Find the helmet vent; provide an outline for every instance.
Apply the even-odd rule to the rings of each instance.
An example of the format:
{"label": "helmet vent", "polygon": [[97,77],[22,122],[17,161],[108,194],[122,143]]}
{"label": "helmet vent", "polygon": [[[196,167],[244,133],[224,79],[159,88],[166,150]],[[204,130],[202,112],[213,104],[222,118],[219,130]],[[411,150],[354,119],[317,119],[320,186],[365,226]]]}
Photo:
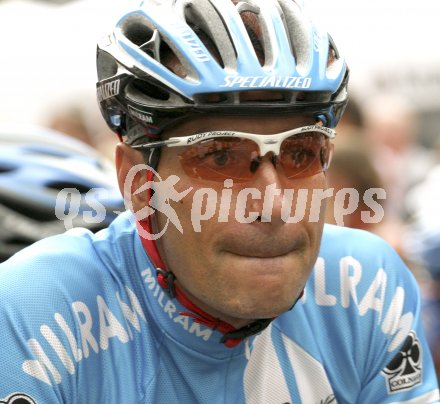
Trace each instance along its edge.
{"label": "helmet vent", "polygon": [[227,102],[229,98],[227,93],[217,92],[215,93],[209,93],[199,94],[194,97],[196,102],[202,104],[219,104],[225,102]]}
{"label": "helmet vent", "polygon": [[68,188],[72,188],[78,190],[81,194],[85,194],[90,191],[90,187],[87,187],[77,183],[65,182],[50,182],[46,184],[47,188],[52,189],[56,191],[61,191],[64,189]]}
{"label": "helmet vent", "polygon": [[126,19],[121,26],[122,33],[132,42],[136,45],[149,56],[160,62],[162,54],[167,54],[169,51],[169,47],[162,39],[157,29],[143,16],[135,14]]}
{"label": "helmet vent", "polygon": [[275,102],[280,102],[285,103],[289,101],[291,97],[289,93],[281,91],[268,91],[255,90],[251,91],[245,91],[239,92],[239,102],[242,103],[250,102],[255,103],[263,103],[269,101],[272,103]]}
{"label": "helmet vent", "polygon": [[41,205],[37,202],[32,200],[25,200],[12,194],[8,195],[9,194],[1,192],[0,195],[0,206],[9,209],[13,212],[19,213],[19,214],[38,221],[41,222],[46,222],[54,220],[54,209],[47,209],[46,205]]}
{"label": "helmet vent", "polygon": [[190,24],[190,26],[197,35],[200,40],[204,45],[206,48],[210,53],[214,60],[218,62],[222,68],[224,68],[224,64],[219,50],[216,44],[208,34],[201,28],[193,24]]}
{"label": "helmet vent", "polygon": [[145,102],[145,95],[154,99],[158,100],[165,101],[169,100],[170,96],[168,92],[150,82],[144,80],[138,79],[134,79],[126,88],[127,94],[130,98],[142,104]]}
{"label": "helmet vent", "polygon": [[261,66],[264,66],[266,62],[266,57],[265,52],[262,32],[262,28],[258,16],[257,12],[259,11],[258,9],[250,11],[252,10],[244,10],[239,13],[244,24],[250,40]]}
{"label": "helmet vent", "polygon": [[102,51],[97,51],[97,71],[99,80],[104,80],[108,78],[112,77],[117,74],[118,70],[118,66],[116,62],[113,57],[106,52]]}
{"label": "helmet vent", "polygon": [[0,166],[0,174],[11,172],[13,171],[13,168],[12,167]]}
{"label": "helmet vent", "polygon": [[198,9],[188,4],[184,10],[184,17],[186,22],[196,35],[203,44],[214,60],[220,64],[223,69],[224,65],[221,54],[212,36],[211,27],[208,25],[209,23],[204,16],[200,14]]}
{"label": "helmet vent", "polygon": [[150,23],[144,16],[137,14],[133,14],[133,15],[125,19],[121,26],[121,30],[125,37],[138,46],[142,46],[148,42],[153,38],[154,30],[150,28]]}
{"label": "helmet vent", "polygon": [[333,40],[329,34],[329,49],[328,54],[327,67],[331,66],[338,58],[339,60],[339,55],[337,49]]}
{"label": "helmet vent", "polygon": [[161,62],[165,67],[173,73],[182,78],[188,77],[188,71],[185,67],[181,62],[180,59],[170,46],[163,40],[160,41],[159,54],[157,60]]}

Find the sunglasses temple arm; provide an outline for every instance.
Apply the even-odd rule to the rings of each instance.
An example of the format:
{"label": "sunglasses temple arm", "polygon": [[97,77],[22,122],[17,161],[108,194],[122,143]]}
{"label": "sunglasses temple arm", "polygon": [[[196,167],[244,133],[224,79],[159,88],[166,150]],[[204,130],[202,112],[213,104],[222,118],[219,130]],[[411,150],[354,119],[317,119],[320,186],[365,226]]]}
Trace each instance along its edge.
{"label": "sunglasses temple arm", "polygon": [[169,139],[169,140],[154,142],[144,144],[136,145],[129,145],[134,149],[148,149],[157,148],[165,146],[171,146],[177,143],[180,143],[180,140],[174,139]]}

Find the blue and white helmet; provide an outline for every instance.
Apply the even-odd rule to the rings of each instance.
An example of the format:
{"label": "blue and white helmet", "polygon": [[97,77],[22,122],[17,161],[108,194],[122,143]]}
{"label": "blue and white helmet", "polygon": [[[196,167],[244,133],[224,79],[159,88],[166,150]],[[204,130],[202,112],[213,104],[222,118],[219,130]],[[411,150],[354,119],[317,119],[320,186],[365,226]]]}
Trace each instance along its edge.
{"label": "blue and white helmet", "polygon": [[[328,127],[336,126],[347,103],[348,68],[329,35],[318,31],[296,0],[144,0],[139,7],[123,16],[117,23],[113,31],[97,45],[97,69],[98,73],[97,94],[101,110],[110,128],[121,136],[139,135],[139,127],[146,136],[157,137],[163,129],[181,119],[205,113],[233,115],[274,114],[309,113]],[[257,94],[262,91],[277,92],[276,100],[259,99]]]}
{"label": "blue and white helmet", "polygon": [[[83,227],[96,231],[108,226],[120,211],[126,210],[119,190],[113,165],[93,148],[66,135],[43,128],[32,126],[0,125],[0,262],[4,261],[16,252],[30,244],[45,237],[64,232],[69,227]],[[64,198],[59,192],[65,192]]]}

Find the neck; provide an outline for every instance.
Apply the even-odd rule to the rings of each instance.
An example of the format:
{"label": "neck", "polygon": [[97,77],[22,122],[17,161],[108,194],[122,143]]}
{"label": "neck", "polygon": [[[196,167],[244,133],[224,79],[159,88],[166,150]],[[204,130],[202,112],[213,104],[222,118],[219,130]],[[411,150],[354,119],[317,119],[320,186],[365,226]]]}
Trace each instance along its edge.
{"label": "neck", "polygon": [[204,312],[215,318],[219,320],[227,323],[231,325],[237,329],[244,327],[256,320],[257,319],[242,319],[227,315],[207,306],[206,304],[191,293],[176,279],[175,284],[187,297],[192,303]]}

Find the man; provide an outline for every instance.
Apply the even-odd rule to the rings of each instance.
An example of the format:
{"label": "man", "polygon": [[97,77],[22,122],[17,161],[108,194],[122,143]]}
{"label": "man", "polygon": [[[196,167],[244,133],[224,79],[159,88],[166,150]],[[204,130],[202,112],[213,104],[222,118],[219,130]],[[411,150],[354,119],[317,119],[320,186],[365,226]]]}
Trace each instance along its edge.
{"label": "man", "polygon": [[232,2],[228,0],[147,1],[119,21],[113,33],[98,46],[98,100],[108,124],[123,140],[116,151],[117,175],[129,210],[96,236],[86,231],[66,234],[40,242],[8,261],[0,271],[3,380],[0,391],[6,403],[25,396],[28,402],[157,403],[386,403],[432,403],[440,401],[432,361],[420,322],[418,290],[413,278],[398,256],[384,242],[369,234],[323,225],[325,173],[331,158],[333,130],[346,105],[347,66],[326,34],[318,33],[294,0]]}

